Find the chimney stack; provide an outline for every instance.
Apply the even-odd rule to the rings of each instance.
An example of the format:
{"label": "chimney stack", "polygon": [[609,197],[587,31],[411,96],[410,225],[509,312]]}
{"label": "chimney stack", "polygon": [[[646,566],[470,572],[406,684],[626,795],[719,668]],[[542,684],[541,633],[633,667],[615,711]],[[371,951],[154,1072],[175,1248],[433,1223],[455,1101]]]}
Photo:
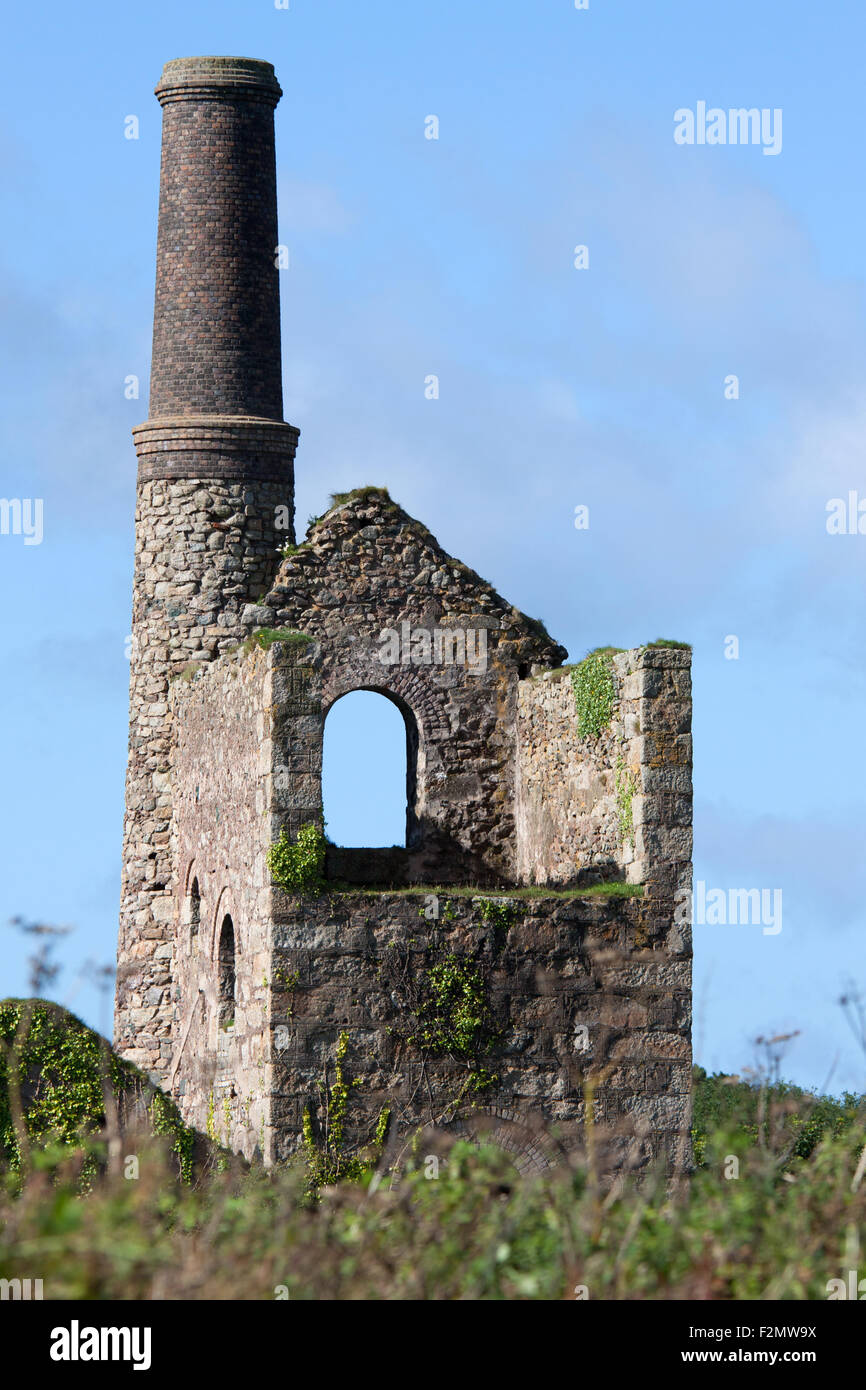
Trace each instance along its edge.
{"label": "chimney stack", "polygon": [[270,63],[225,56],[177,59],[166,64],[155,92],[163,108],[163,129],[149,421],[134,431],[140,479],[219,478],[281,482],[293,489],[293,460],[299,432],[282,421],[277,208],[273,111],[282,93]]}
{"label": "chimney stack", "polygon": [[155,92],[163,109],[163,125],[150,416],[223,415],[282,419],[278,269],[274,263],[278,238],[273,111],[282,94],[271,64],[247,59],[208,57],[168,62]]}
{"label": "chimney stack", "polygon": [[155,92],[164,110],[150,406],[150,419],[133,430],[138,466],[130,689],[130,727],[115,1042],[124,1054],[163,1082],[170,1068],[175,1026],[171,963],[174,910],[171,859],[171,678],[192,663],[207,662],[249,634],[251,623],[244,611],[270,589],[279,564],[278,546],[293,541],[293,463],[299,431],[282,420],[274,113],[281,91],[270,63],[236,57],[196,57],[167,62]]}

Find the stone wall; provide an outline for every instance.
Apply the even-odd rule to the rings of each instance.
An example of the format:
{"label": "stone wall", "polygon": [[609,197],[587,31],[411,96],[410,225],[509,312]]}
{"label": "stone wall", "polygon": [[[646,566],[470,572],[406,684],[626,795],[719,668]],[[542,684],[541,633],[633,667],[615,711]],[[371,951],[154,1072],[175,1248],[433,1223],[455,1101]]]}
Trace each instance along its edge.
{"label": "stone wall", "polygon": [[[346,1133],[350,1146],[369,1144],[383,1108],[390,1111],[389,1158],[396,1160],[417,1129],[440,1130],[492,1139],[514,1152],[519,1168],[539,1168],[581,1143],[587,1103],[592,1105],[601,1143],[610,1155],[638,1165],[661,1156],[673,1167],[687,1152],[690,1075],[690,948],[679,935],[670,940],[670,904],[651,898],[549,897],[509,901],[505,926],[485,915],[484,898],[451,895],[445,889],[437,896],[343,893],[311,902],[275,893],[272,1007],[274,1156],[283,1159],[300,1148],[304,1107],[322,1124],[322,1088],[334,1084],[336,1050],[341,1032],[349,1035],[344,1070],[350,1086]],[[417,1039],[431,1016],[422,1012],[432,968],[454,957],[480,981],[498,1039],[474,1057],[439,1056]],[[496,1079],[476,1092],[471,1078],[482,1070]]]}
{"label": "stone wall", "polygon": [[[347,1073],[354,1081],[346,1132],[349,1146],[369,1142],[383,1107],[391,1109],[394,1154],[420,1126],[478,1135],[485,1129],[526,1167],[539,1166],[580,1141],[587,1103],[620,1158],[683,1160],[690,1061],[690,939],[687,925],[674,921],[673,896],[689,866],[673,857],[689,848],[682,827],[661,822],[654,807],[688,769],[686,736],[674,731],[687,708],[688,653],[652,648],[624,654],[618,665],[621,719],[627,719],[644,791],[635,800],[636,865],[647,869],[647,889],[641,897],[556,894],[489,899],[439,886],[434,894],[335,890],[319,898],[296,898],[270,885],[265,853],[284,825],[295,831],[321,806],[322,688],[328,673],[321,642],[296,640],[260,647],[253,642],[172,684],[171,704],[177,728],[172,761],[174,816],[170,853],[177,867],[172,1081],[186,1117],[201,1126],[209,1120],[247,1155],[259,1148],[269,1161],[290,1156],[301,1143],[304,1110],[320,1117],[322,1088],[332,1085],[339,1036],[348,1034]],[[421,1041],[431,969],[451,959],[478,978],[489,1006],[495,1045],[472,1056],[440,1055]],[[521,684],[532,696],[524,726],[538,732],[561,719],[566,744],[575,725],[571,681],[547,677]],[[237,1022],[229,1040],[216,1029],[219,924],[230,911],[237,935]],[[615,743],[591,739],[594,777],[611,772]],[[198,945],[189,932],[189,889],[195,874],[202,895]],[[610,827],[610,806],[597,812],[598,836]]]}
{"label": "stone wall", "polygon": [[169,680],[191,662],[208,662],[248,634],[244,611],[271,584],[278,562],[274,529],[275,507],[292,503],[291,482],[212,479],[207,486],[192,479],[147,478],[138,484],[130,689],[130,721],[114,1042],[123,1055],[163,1082],[172,1058],[171,958],[177,867],[169,847],[172,804],[170,760],[173,723],[169,705]]}
{"label": "stone wall", "polygon": [[[406,723],[409,776],[406,854],[392,858],[389,876],[396,882],[510,882],[514,876],[514,733],[519,675],[559,663],[566,651],[463,564],[445,553],[427,528],[409,516],[380,489],[366,489],[329,511],[282,566],[262,611],[261,622],[306,633],[315,641],[309,653],[280,657],[297,667],[287,699],[292,710],[300,697],[305,723],[284,725],[294,743],[306,739],[310,758],[294,764],[293,805],[286,805],[288,829],[294,828],[294,817],[322,804],[316,780],[320,773],[322,725],[329,709],[343,694],[360,689],[379,691],[399,707]],[[397,662],[383,662],[385,632],[394,633],[401,649]],[[483,651],[483,661],[462,658]],[[345,857],[342,872],[352,875]]]}
{"label": "stone wall", "polygon": [[624,877],[630,882],[664,884],[670,891],[691,886],[691,826],[692,822],[690,650],[644,646],[611,657],[617,699],[610,725],[595,736],[580,738],[570,668],[544,672],[520,683],[517,706],[517,874],[520,882],[559,884],[592,882]]}
{"label": "stone wall", "polygon": [[[174,816],[170,851],[179,871],[175,899],[173,1057],[170,1078],[186,1121],[201,1130],[214,1127],[221,1141],[251,1157],[254,1150],[269,1148],[270,1074],[267,1041],[270,974],[270,881],[265,862],[270,827],[269,810],[271,759],[267,711],[271,703],[271,674],[263,651],[224,656],[205,676],[173,682],[171,700],[176,722],[173,762]],[[234,1025],[227,1029],[219,1023],[218,959],[221,927],[227,914],[232,919],[235,953]],[[191,920],[191,891],[194,881],[199,888],[199,930]]]}

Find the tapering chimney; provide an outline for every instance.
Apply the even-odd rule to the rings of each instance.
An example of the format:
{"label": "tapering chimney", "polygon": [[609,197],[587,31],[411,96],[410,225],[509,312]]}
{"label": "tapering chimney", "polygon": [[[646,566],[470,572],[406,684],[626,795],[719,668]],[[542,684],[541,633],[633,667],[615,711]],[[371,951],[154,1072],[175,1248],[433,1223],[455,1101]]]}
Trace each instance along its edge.
{"label": "tapering chimney", "polygon": [[166,64],[156,92],[164,111],[149,421],[134,431],[141,479],[206,477],[281,481],[292,487],[297,430],[282,422],[277,211],[273,111],[282,93],[270,63],[225,56],[177,59]]}
{"label": "tapering chimney", "polygon": [[236,415],[282,420],[278,269],[275,260],[278,239],[273,111],[282,94],[271,64],[245,59],[211,57],[173,60],[166,65],[155,93],[164,109],[150,411],[150,418],[179,415]]}
{"label": "tapering chimney", "polygon": [[130,730],[116,1016],[116,1044],[132,1060],[163,1080],[171,1062],[174,1015],[170,945],[176,906],[171,861],[170,678],[192,663],[207,661],[249,633],[243,610],[269,590],[279,564],[278,545],[293,541],[293,461],[299,431],[282,421],[274,113],[281,91],[271,64],[245,58],[197,57],[167,62],[155,91],[164,111],[150,409],[149,420],[134,430],[138,472],[130,695]]}

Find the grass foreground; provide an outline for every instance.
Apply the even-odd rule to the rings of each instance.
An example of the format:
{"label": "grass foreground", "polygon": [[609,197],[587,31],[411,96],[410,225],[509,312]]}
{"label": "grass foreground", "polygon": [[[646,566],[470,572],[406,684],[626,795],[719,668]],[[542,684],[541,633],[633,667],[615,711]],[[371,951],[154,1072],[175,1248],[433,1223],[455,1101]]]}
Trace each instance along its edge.
{"label": "grass foreground", "polygon": [[[14,1056],[10,1019],[22,1001],[5,1001],[0,1013],[0,1278],[42,1277],[46,1299],[359,1299],[363,1300],[632,1299],[827,1299],[851,1269],[866,1268],[865,1098],[822,1098],[782,1082],[752,1083],[695,1071],[694,1168],[673,1182],[660,1171],[606,1184],[587,1157],[572,1156],[540,1176],[520,1177],[503,1151],[460,1143],[413,1155],[398,1176],[369,1167],[359,1179],[312,1192],[306,1158],[267,1171],[211,1149],[191,1163],[175,1129],[161,1133],[140,1106],[119,1131],[100,1100],[124,1074],[105,1084],[104,1048],[87,1051],[94,1034],[55,1006],[33,1004],[32,1017],[50,1015],[54,1026],[38,1033],[39,1075],[27,1071],[33,1057],[24,1038]],[[58,1111],[52,1096],[69,1064],[76,1065],[78,1104]]]}

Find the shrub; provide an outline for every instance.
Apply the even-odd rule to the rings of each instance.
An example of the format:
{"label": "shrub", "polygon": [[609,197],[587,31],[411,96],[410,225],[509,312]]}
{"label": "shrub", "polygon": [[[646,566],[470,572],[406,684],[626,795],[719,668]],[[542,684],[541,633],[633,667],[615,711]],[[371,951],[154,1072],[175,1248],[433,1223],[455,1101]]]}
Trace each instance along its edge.
{"label": "shrub", "polygon": [[67,1159],[74,1155],[85,1186],[105,1161],[106,1105],[117,1112],[112,1121],[123,1129],[136,1126],[170,1138],[184,1181],[191,1178],[195,1135],[183,1122],[174,1102],[133,1066],[119,1057],[104,1038],[62,1007],[44,1000],[0,1000],[0,1162],[14,1175],[26,1168],[30,1150],[48,1151]]}
{"label": "shrub", "polygon": [[267,865],[274,883],[290,892],[317,894],[324,890],[325,882],[326,841],[323,821],[311,821],[301,827],[293,845],[289,840],[284,827],[279,838],[267,851]]}

